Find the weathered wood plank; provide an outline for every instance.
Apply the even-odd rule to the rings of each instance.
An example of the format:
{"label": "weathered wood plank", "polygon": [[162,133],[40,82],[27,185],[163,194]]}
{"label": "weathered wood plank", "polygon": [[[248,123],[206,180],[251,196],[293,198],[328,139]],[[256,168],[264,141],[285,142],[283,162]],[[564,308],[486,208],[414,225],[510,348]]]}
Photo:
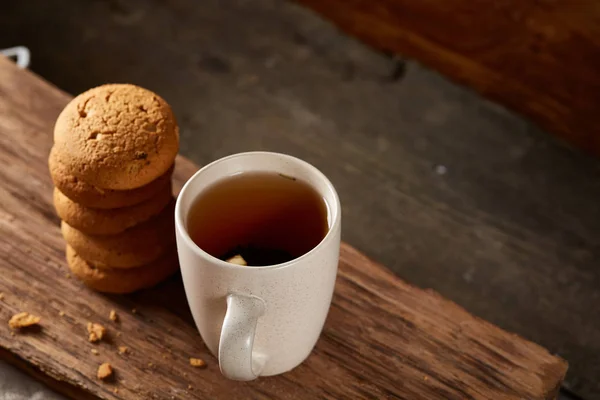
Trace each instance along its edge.
{"label": "weathered wood plank", "polygon": [[344,30],[377,48],[416,59],[458,81],[467,84],[481,93],[533,118],[549,131],[554,132],[572,143],[596,154],[600,154],[600,129],[595,122],[600,96],[600,11],[597,1],[535,1],[453,0],[447,1],[425,0],[421,1],[403,0],[297,0],[328,18]]}
{"label": "weathered wood plank", "polygon": [[[24,310],[42,316],[42,330],[10,336],[7,325],[0,325],[0,347],[59,383],[54,387],[71,394],[73,386],[102,399],[175,398],[360,398],[369,397],[474,399],[549,399],[555,396],[566,371],[566,363],[535,344],[521,339],[475,317],[433,292],[412,287],[347,245],[342,246],[339,277],[333,304],[324,332],[312,356],[300,367],[288,374],[247,383],[234,383],[221,378],[215,361],[204,346],[191,322],[180,280],[175,278],[155,289],[130,296],[105,296],[89,291],[76,281],[65,276],[64,246],[51,203],[51,185],[45,161],[51,144],[51,130],[54,119],[69,97],[27,72],[18,70],[8,61],[0,59],[0,272],[0,291],[6,295],[0,304],[0,318],[7,320],[11,314]],[[101,355],[93,356],[85,332],[86,321],[103,322],[110,330],[110,341],[95,346]],[[118,377],[111,385],[95,380],[95,369],[103,361],[112,362]],[[186,159],[179,157],[175,174],[176,190],[197,168]],[[194,370],[186,362],[191,355],[209,360],[208,370]],[[107,319],[110,309],[117,309],[121,321],[115,325]],[[128,345],[132,354],[122,356],[117,354],[117,345]]]}

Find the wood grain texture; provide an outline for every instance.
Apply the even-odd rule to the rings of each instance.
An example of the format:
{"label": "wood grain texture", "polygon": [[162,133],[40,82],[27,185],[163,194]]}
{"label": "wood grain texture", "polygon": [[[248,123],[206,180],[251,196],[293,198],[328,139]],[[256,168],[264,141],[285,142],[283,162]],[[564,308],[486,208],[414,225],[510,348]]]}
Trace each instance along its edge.
{"label": "wood grain texture", "polygon": [[458,81],[467,84],[481,93],[533,118],[549,131],[554,132],[572,143],[596,154],[600,154],[600,129],[595,122],[600,95],[600,6],[595,0],[573,1],[535,1],[453,0],[440,2],[435,0],[414,1],[410,0],[298,0],[303,4],[317,11],[351,34],[377,48],[416,59]]}
{"label": "wood grain texture", "polygon": [[[69,97],[27,72],[18,70],[10,62],[0,59],[0,275],[0,292],[5,293],[0,308],[0,317],[5,320],[18,311],[26,311],[42,316],[42,330],[10,336],[7,324],[0,325],[0,346],[3,354],[58,382],[54,387],[73,396],[73,388],[103,399],[200,398],[342,398],[554,399],[567,367],[566,362],[536,345],[472,316],[461,308],[432,292],[412,287],[347,245],[342,246],[339,275],[332,307],[324,332],[314,352],[304,364],[288,374],[247,383],[235,383],[221,378],[215,359],[208,353],[191,321],[180,280],[176,277],[155,289],[128,296],[106,296],[89,291],[75,280],[65,277],[64,245],[51,203],[52,185],[47,171],[46,160],[51,144],[51,126]],[[84,326],[89,321],[102,323],[109,328],[109,340],[96,345],[88,343]],[[174,176],[176,191],[197,168],[180,156]],[[102,383],[95,379],[96,368],[104,361],[110,362],[116,370],[116,382]],[[190,356],[206,359],[210,366],[205,370],[192,369],[187,362]],[[111,309],[117,310],[121,320],[115,324],[107,318]],[[121,345],[129,346],[131,354],[119,355],[116,348]],[[100,355],[92,355],[91,348],[96,348]]]}

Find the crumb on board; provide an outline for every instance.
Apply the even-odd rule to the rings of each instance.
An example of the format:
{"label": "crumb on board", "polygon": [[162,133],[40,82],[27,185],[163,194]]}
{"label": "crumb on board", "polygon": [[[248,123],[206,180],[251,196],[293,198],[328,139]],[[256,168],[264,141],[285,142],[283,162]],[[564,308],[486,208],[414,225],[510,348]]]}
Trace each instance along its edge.
{"label": "crumb on board", "polygon": [[147,364],[149,368],[151,368],[155,365],[151,362],[147,362],[149,363]]}
{"label": "crumb on board", "polygon": [[116,335],[118,337],[122,336],[121,335],[121,332],[117,332]]}
{"label": "crumb on board", "polygon": [[65,312],[61,310],[61,312],[60,310],[58,314],[60,314],[58,315],[62,317],[65,316]]}
{"label": "crumb on board", "polygon": [[15,332],[13,331],[11,331],[10,334],[11,336],[15,336]]}
{"label": "crumb on board", "polygon": [[101,380],[105,380],[111,377],[113,373],[112,367],[109,363],[105,362],[99,366],[97,373],[97,378]]}
{"label": "crumb on board", "polygon": [[189,383],[187,389],[190,390],[192,390],[192,385],[190,384]]}
{"label": "crumb on board", "polygon": [[0,292],[0,300],[4,300],[5,295],[3,294],[5,293]]}
{"label": "crumb on board", "polygon": [[87,330],[89,334],[88,340],[93,343],[97,342],[102,340],[106,333],[106,328],[101,325],[96,323],[88,322],[87,326]]}
{"label": "crumb on board", "polygon": [[113,391],[116,395],[118,392],[118,388],[114,388]]}
{"label": "crumb on board", "polygon": [[115,310],[111,310],[109,314],[109,319],[114,322],[117,322],[118,320],[118,316]]}
{"label": "crumb on board", "polygon": [[183,376],[186,377],[189,375],[185,372],[183,372]]}
{"label": "crumb on board", "polygon": [[99,351],[96,349],[92,348],[91,351],[91,353],[95,355],[99,355]]}
{"label": "crumb on board", "polygon": [[71,274],[70,273],[66,273],[65,276],[65,278],[70,279],[71,278]]}
{"label": "crumb on board", "polygon": [[118,349],[119,354],[125,354],[129,353],[129,350],[127,346],[119,346]]}
{"label": "crumb on board", "polygon": [[245,259],[240,255],[236,255],[226,260],[226,262],[233,264],[242,266],[246,266],[248,265]]}
{"label": "crumb on board", "polygon": [[134,308],[130,311],[134,314],[136,314],[137,313],[137,309]]}
{"label": "crumb on board", "polygon": [[22,312],[12,316],[8,323],[11,329],[19,329],[28,327],[38,325],[41,319],[40,317],[30,314],[26,312]]}
{"label": "crumb on board", "polygon": [[163,354],[162,357],[163,359],[167,359],[167,355],[165,354]]}
{"label": "crumb on board", "polygon": [[190,365],[196,368],[202,368],[206,367],[206,363],[204,360],[196,358],[190,358],[189,361]]}

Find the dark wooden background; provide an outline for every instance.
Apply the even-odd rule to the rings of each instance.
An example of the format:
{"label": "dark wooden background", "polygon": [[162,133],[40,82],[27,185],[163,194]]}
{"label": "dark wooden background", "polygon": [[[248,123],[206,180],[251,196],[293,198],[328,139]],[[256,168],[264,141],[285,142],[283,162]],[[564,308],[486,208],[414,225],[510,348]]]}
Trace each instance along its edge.
{"label": "dark wooden background", "polygon": [[600,398],[600,282],[598,233],[600,229],[600,162],[561,144],[526,120],[451,83],[439,75],[411,61],[403,63],[360,45],[302,6],[276,0],[133,1],[32,1],[3,3],[0,15],[0,48],[23,43],[33,51],[32,70],[73,94],[106,82],[133,82],[157,91],[173,105],[182,127],[182,154],[201,164],[234,152],[261,149],[287,152],[312,162],[331,178],[343,198],[344,240],[389,267],[402,278],[421,287],[431,287],[481,317],[539,343],[569,360],[570,366],[566,386],[587,398]]}
{"label": "dark wooden background", "polygon": [[533,118],[548,130],[596,155],[600,155],[600,127],[595,123],[600,100],[600,3],[596,0],[379,0],[297,0],[321,13],[344,29],[379,49],[390,51],[418,59],[455,80],[474,88],[481,93]]}

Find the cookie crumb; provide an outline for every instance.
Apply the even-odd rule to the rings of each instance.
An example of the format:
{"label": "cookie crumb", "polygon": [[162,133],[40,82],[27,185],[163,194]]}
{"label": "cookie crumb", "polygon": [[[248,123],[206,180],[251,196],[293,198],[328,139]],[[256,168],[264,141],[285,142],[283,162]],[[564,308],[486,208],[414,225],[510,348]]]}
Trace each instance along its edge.
{"label": "cookie crumb", "polygon": [[95,355],[99,355],[99,351],[98,350],[93,348],[92,350],[91,348],[91,353]]}
{"label": "cookie crumb", "polygon": [[0,292],[0,301],[3,300],[4,300],[5,295],[3,294],[5,293]]}
{"label": "cookie crumb", "polygon": [[117,332],[116,335],[118,337],[122,336],[121,335],[121,332]]}
{"label": "cookie crumb", "polygon": [[246,266],[248,265],[246,261],[242,256],[243,255],[236,255],[226,260],[226,262],[237,265],[242,266]]}
{"label": "cookie crumb", "polygon": [[115,310],[111,310],[109,315],[109,319],[114,322],[117,322],[118,320],[118,316]]}
{"label": "cookie crumb", "polygon": [[151,368],[155,365],[151,362],[149,362],[148,365],[149,368]]}
{"label": "cookie crumb", "polygon": [[97,378],[101,380],[105,380],[111,377],[113,373],[112,366],[108,363],[104,363],[99,366],[97,373]]}
{"label": "cookie crumb", "polygon": [[87,330],[89,334],[89,336],[88,340],[93,343],[101,341],[105,334],[106,334],[106,330],[102,325],[95,323],[88,322],[87,326]]}
{"label": "cookie crumb", "polygon": [[128,347],[124,346],[119,346],[118,349],[119,354],[121,354],[121,355],[129,353],[129,351]]}
{"label": "cookie crumb", "polygon": [[137,313],[137,309],[134,308],[130,311],[134,314],[136,314]]}
{"label": "cookie crumb", "polygon": [[11,331],[10,334],[11,336],[15,336],[15,332],[13,331]]}
{"label": "cookie crumb", "polygon": [[196,358],[190,358],[189,361],[191,366],[195,367],[196,368],[202,368],[206,367],[206,363],[204,360]]}
{"label": "cookie crumb", "polygon": [[65,312],[63,311],[59,311],[59,316],[64,317],[65,316]]}
{"label": "cookie crumb", "polygon": [[167,331],[168,333],[172,333],[173,329],[172,331],[172,328],[168,328]]}
{"label": "cookie crumb", "polygon": [[65,278],[70,279],[71,278],[71,274],[70,273],[66,273],[65,276]]}
{"label": "cookie crumb", "polygon": [[183,372],[183,376],[186,377],[189,375],[185,372]]}
{"label": "cookie crumb", "polygon": [[17,329],[24,328],[36,325],[38,325],[41,319],[40,317],[30,314],[26,312],[22,312],[12,316],[8,324],[11,329]]}
{"label": "cookie crumb", "polygon": [[163,354],[162,357],[163,359],[167,359],[167,355],[165,354]]}
{"label": "cookie crumb", "polygon": [[118,392],[118,388],[114,388],[113,391],[116,395]]}
{"label": "cookie crumb", "polygon": [[187,390],[192,390],[192,386],[190,383],[187,388],[189,389]]}

